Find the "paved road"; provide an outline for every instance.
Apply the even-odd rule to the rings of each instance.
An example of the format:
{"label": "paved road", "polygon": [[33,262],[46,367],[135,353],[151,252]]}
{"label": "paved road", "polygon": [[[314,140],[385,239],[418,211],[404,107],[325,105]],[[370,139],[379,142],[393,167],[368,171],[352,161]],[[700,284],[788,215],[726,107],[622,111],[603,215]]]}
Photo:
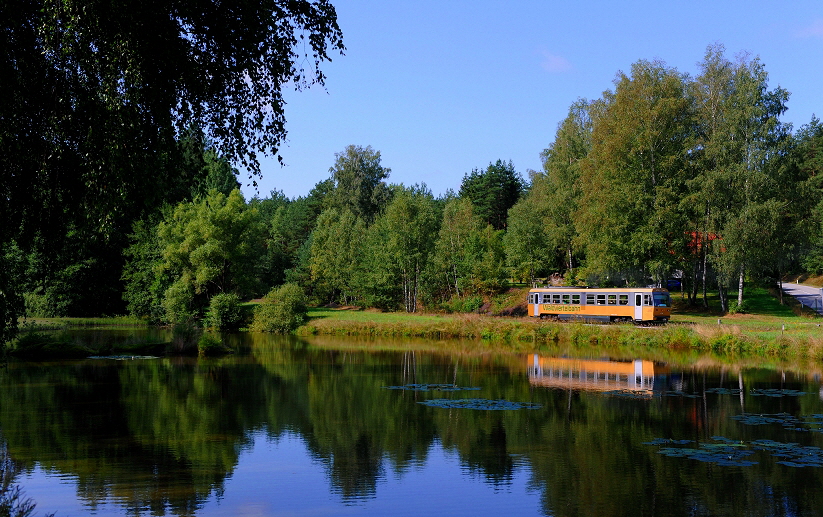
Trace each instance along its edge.
{"label": "paved road", "polygon": [[799,284],[783,283],[783,289],[785,293],[796,298],[799,302],[816,310],[823,315],[823,300],[821,296],[821,288],[813,287]]}

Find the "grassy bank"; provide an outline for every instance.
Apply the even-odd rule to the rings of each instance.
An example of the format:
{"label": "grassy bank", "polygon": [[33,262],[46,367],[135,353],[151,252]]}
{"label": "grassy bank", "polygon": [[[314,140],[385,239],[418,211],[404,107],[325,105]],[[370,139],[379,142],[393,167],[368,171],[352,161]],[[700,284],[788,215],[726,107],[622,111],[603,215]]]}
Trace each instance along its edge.
{"label": "grassy bank", "polygon": [[310,309],[308,323],[297,330],[298,335],[330,335],[421,338],[438,340],[453,339],[470,339],[496,346],[502,342],[514,350],[567,343],[576,346],[646,350],[661,349],[707,351],[729,355],[810,359],[814,361],[823,360],[823,318],[800,310],[799,306],[781,305],[772,292],[764,288],[753,288],[746,291],[748,314],[719,315],[719,302],[715,296],[709,299],[709,310],[688,307],[675,293],[676,304],[671,323],[662,327],[638,327],[628,324],[602,325],[588,325],[577,323],[551,323],[528,318],[501,317],[476,314],[415,314],[320,308]]}
{"label": "grassy bank", "polygon": [[137,317],[129,316],[116,316],[112,317],[95,317],[79,318],[71,317],[49,318],[43,318],[31,317],[21,321],[21,326],[22,330],[60,330],[76,328],[83,328],[87,329],[96,328],[146,328],[150,326],[146,320]]}

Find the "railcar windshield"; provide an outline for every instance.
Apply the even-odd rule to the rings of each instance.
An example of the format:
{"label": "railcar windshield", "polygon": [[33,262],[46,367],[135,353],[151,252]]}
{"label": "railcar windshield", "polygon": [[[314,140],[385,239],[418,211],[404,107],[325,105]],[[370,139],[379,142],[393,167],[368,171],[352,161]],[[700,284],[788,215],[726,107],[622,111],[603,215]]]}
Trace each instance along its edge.
{"label": "railcar windshield", "polygon": [[655,307],[670,307],[671,305],[670,294],[665,292],[653,292],[653,302]]}

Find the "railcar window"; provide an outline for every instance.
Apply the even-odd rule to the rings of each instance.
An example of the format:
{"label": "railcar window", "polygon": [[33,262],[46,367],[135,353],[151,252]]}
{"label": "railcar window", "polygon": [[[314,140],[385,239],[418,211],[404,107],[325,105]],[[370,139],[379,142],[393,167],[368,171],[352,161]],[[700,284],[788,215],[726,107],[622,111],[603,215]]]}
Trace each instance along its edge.
{"label": "railcar window", "polygon": [[606,305],[606,296],[603,294],[598,294],[597,297],[597,304],[600,305]]}
{"label": "railcar window", "polygon": [[607,294],[608,300],[608,305],[616,305],[617,301],[617,295],[613,294],[609,294],[608,296]]}
{"label": "railcar window", "polygon": [[650,305],[651,305],[651,301],[650,296],[649,294],[644,294],[643,297],[643,305],[647,306]]}
{"label": "railcar window", "polygon": [[560,304],[561,302],[560,294],[553,294],[552,297],[552,303],[556,304]]}
{"label": "railcar window", "polygon": [[581,301],[581,296],[578,294],[573,294],[572,297],[572,304],[579,305],[580,305]]}
{"label": "railcar window", "polygon": [[565,305],[567,305],[571,303],[571,299],[570,294],[563,294],[562,297],[562,303]]}
{"label": "railcar window", "polygon": [[543,294],[542,297],[542,303],[547,304],[551,303],[551,295],[549,294]]}
{"label": "railcar window", "polygon": [[628,305],[628,302],[629,298],[627,294],[620,294],[618,299],[619,303],[619,305]]}
{"label": "railcar window", "polygon": [[593,305],[596,303],[595,300],[595,295],[593,294],[586,294],[586,304],[589,305]]}
{"label": "railcar window", "polygon": [[668,293],[658,292],[654,292],[653,295],[654,302],[654,306],[659,307],[670,307],[670,296]]}

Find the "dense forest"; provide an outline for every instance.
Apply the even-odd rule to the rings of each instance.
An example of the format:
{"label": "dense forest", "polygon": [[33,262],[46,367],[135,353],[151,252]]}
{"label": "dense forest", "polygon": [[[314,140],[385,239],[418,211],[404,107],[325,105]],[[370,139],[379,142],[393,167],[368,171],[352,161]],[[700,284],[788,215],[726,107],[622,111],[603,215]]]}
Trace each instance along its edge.
{"label": "dense forest", "polygon": [[328,177],[305,196],[289,200],[276,191],[266,198],[244,201],[228,177],[209,180],[223,185],[163,211],[154,221],[139,220],[125,253],[124,296],[130,313],[172,323],[204,315],[212,296],[229,292],[246,299],[260,296],[284,282],[298,284],[315,303],[336,303],[394,310],[471,310],[512,281],[533,283],[559,273],[566,284],[629,285],[661,284],[674,277],[680,280],[685,295],[693,304],[705,303],[707,290],[719,291],[724,310],[744,308],[743,287],[747,281],[775,280],[791,270],[820,271],[821,263],[819,174],[823,155],[823,127],[816,118],[796,132],[779,120],[790,94],[781,88],[769,89],[765,67],[756,59],[728,60],[722,47],[709,47],[697,77],[690,77],[659,62],[639,61],[596,101],[577,100],[558,127],[554,140],[542,153],[543,168],[524,180],[511,163],[500,160],[465,174],[458,191],[436,197],[423,185],[392,185],[378,150],[352,145],[336,154]]}
{"label": "dense forest", "polygon": [[[436,197],[425,185],[394,185],[377,149],[351,144],[332,158],[328,176],[304,196],[290,199],[276,190],[264,198],[243,199],[235,165],[255,166],[257,151],[273,151],[283,135],[282,100],[276,92],[261,93],[268,82],[306,81],[306,72],[293,66],[262,70],[260,81],[242,85],[249,99],[262,100],[277,108],[275,118],[261,121],[253,110],[243,112],[232,96],[242,78],[229,77],[212,93],[192,75],[176,99],[158,98],[114,64],[111,70],[84,52],[91,43],[70,39],[71,27],[59,28],[67,39],[16,43],[11,73],[22,81],[45,59],[54,71],[58,57],[28,48],[61,48],[90,74],[43,78],[49,84],[67,81],[76,98],[47,107],[41,93],[4,80],[5,93],[26,103],[3,108],[3,187],[7,195],[2,238],[4,330],[12,329],[17,316],[73,316],[131,314],[166,323],[202,320],[211,306],[258,298],[285,284],[298,286],[314,304],[335,303],[392,310],[473,310],[512,282],[534,283],[559,274],[567,285],[660,285],[676,277],[690,303],[705,304],[707,291],[719,291],[723,311],[744,309],[743,287],[746,282],[778,279],[789,271],[823,272],[821,177],[823,169],[823,125],[815,118],[797,130],[779,119],[788,107],[789,91],[769,87],[765,65],[751,56],[728,58],[722,45],[709,46],[695,78],[659,61],[638,61],[596,100],[576,99],[542,155],[542,170],[519,174],[512,163],[502,159],[466,173],[457,188]],[[318,66],[329,50],[343,50],[332,8],[323,2],[299,4],[290,22],[297,30],[316,31],[314,83],[324,80]],[[98,123],[45,119],[43,128],[33,128],[37,108],[70,119],[92,109]],[[168,58],[193,67],[220,68],[220,63],[202,64],[195,48]],[[217,47],[225,44],[203,23],[191,31]],[[272,61],[295,63],[295,56],[280,55],[271,41]],[[247,128],[263,126],[274,136],[267,140]],[[25,24],[8,30],[22,38],[27,35]],[[109,98],[101,94],[108,84],[120,94]],[[144,71],[155,65],[128,63]],[[162,84],[170,77],[144,77]],[[27,135],[13,142],[5,135]]]}

